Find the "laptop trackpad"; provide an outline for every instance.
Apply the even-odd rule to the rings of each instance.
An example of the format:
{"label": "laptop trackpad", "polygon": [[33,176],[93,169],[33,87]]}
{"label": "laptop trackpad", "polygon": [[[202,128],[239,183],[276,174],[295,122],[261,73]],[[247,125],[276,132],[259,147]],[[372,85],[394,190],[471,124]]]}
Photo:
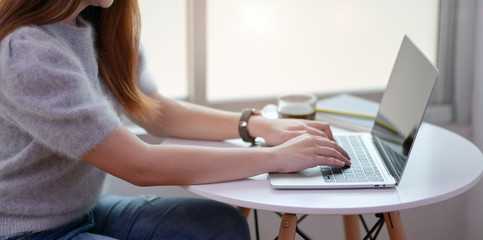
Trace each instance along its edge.
{"label": "laptop trackpad", "polygon": [[270,173],[269,175],[270,181],[273,186],[281,185],[282,186],[304,186],[308,187],[312,186],[319,186],[325,182],[323,178],[319,167],[315,167],[292,173]]}

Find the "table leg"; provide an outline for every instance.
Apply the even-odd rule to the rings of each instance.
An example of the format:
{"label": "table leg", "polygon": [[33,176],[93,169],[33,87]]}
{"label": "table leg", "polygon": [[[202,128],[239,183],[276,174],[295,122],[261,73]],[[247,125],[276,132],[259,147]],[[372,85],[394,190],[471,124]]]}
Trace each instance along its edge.
{"label": "table leg", "polygon": [[278,238],[280,240],[291,240],[295,239],[296,230],[297,226],[297,216],[294,214],[289,214],[285,213],[287,214],[283,214],[281,221]]}
{"label": "table leg", "polygon": [[246,218],[248,219],[251,209],[249,208],[242,207],[238,207],[238,208],[242,213],[245,217]]}
{"label": "table leg", "polygon": [[344,215],[343,218],[345,232],[346,240],[359,240],[361,239],[361,235],[359,222],[358,215]]}
{"label": "table leg", "polygon": [[391,240],[407,240],[407,236],[406,235],[401,217],[399,213],[400,212],[387,212],[389,213],[384,213],[384,216],[389,236]]}

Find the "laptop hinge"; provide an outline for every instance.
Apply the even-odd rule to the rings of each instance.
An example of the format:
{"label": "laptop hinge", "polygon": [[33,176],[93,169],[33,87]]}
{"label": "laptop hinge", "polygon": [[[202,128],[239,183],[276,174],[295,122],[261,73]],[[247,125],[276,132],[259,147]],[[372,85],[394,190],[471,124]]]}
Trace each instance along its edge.
{"label": "laptop hinge", "polygon": [[401,177],[401,173],[398,173],[394,164],[386,150],[386,148],[382,145],[384,144],[378,137],[373,134],[374,143],[378,150],[385,164],[384,164],[386,168],[390,174],[396,181],[396,186],[399,182]]}

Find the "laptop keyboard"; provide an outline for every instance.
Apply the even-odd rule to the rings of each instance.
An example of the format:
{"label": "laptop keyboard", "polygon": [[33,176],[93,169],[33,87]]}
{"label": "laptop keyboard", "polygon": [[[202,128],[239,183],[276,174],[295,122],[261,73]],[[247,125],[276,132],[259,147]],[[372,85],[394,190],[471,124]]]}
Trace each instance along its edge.
{"label": "laptop keyboard", "polygon": [[319,166],[325,181],[328,183],[347,182],[383,182],[383,176],[377,168],[372,157],[369,153],[366,146],[362,142],[361,136],[336,136],[336,140],[348,153],[351,159],[351,166],[349,167]]}

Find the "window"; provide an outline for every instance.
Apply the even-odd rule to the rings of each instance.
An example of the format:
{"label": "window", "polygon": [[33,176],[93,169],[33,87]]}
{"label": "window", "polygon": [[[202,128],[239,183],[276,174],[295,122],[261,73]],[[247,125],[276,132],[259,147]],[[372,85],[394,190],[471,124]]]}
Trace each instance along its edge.
{"label": "window", "polygon": [[357,92],[364,91],[382,90],[386,83],[404,34],[407,34],[436,64],[438,44],[439,16],[439,0],[378,1],[374,0],[170,0],[144,0],[139,2],[143,19],[142,41],[147,51],[148,63],[152,73],[158,81],[160,91],[165,95],[181,98],[188,98],[203,104],[229,100],[236,101],[261,98],[271,98],[286,91],[306,91],[318,94],[353,91]]}
{"label": "window", "polygon": [[255,97],[273,96],[288,91],[297,91],[318,93],[383,89],[388,79],[402,39],[405,33],[435,62],[438,42],[439,0],[418,1],[332,0],[207,0],[207,97],[209,101]]}
{"label": "window", "polygon": [[187,23],[186,5],[186,1],[178,0],[144,0],[138,1],[142,17],[142,25],[141,42],[146,52],[147,64],[151,74],[157,82],[160,92],[172,97],[183,98],[187,98],[187,80],[188,76],[187,65],[188,61],[187,46],[187,40],[188,32],[186,27]]}

